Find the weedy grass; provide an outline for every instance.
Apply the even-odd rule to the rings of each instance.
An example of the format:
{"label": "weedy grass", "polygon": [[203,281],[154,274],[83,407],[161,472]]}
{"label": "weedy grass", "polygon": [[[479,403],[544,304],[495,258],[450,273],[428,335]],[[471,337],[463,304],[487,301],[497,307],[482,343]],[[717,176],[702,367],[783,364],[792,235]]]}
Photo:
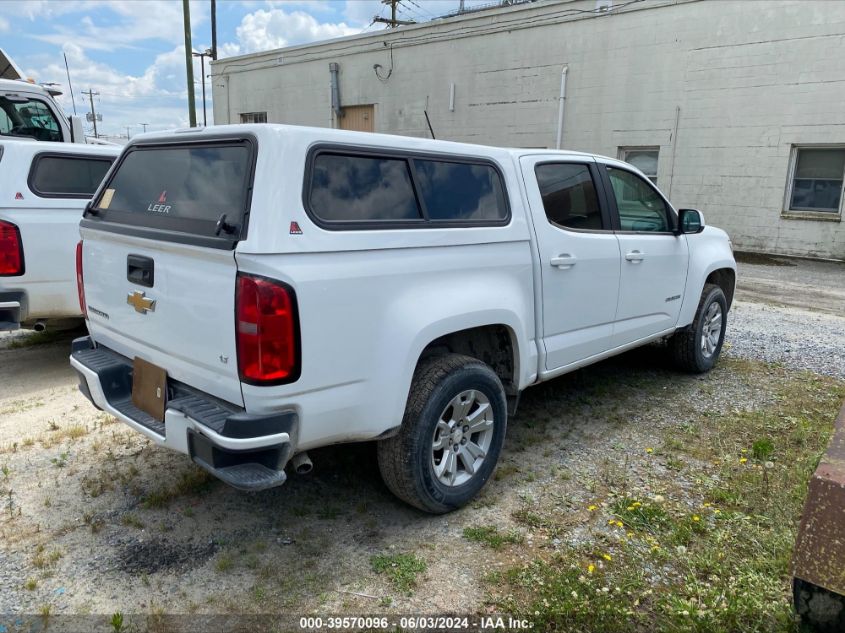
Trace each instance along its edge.
{"label": "weedy grass", "polygon": [[[586,515],[591,538],[577,546],[544,549],[503,572],[490,575],[492,601],[499,610],[532,619],[537,630],[636,632],[654,630],[676,633],[722,631],[764,632],[797,630],[791,604],[790,557],[809,479],[830,437],[832,423],[845,396],[845,382],[808,373],[789,372],[773,365],[725,360],[721,362],[741,379],[766,392],[770,404],[750,410],[728,408],[723,412],[693,412],[679,433],[690,441],[674,441],[657,453],[642,456],[644,460],[674,460],[688,484],[681,486],[674,481],[679,472],[663,468],[655,470],[653,485],[664,494],[650,493],[639,498],[611,488],[605,491],[603,504],[590,506]],[[531,530],[549,532],[550,517],[517,517]]]}
{"label": "weedy grass", "polygon": [[11,415],[9,414],[20,413],[43,406],[45,404],[43,399],[29,399],[27,400],[15,400],[7,403],[7,404],[4,408],[0,409],[0,416]]}
{"label": "weedy grass", "polygon": [[45,330],[41,332],[34,332],[25,336],[18,337],[10,342],[5,348],[10,350],[26,348],[53,343],[63,336],[64,333],[59,330]]}
{"label": "weedy grass", "polygon": [[400,553],[398,554],[372,556],[370,560],[373,571],[380,574],[385,574],[397,590],[407,595],[411,595],[412,591],[417,585],[417,576],[426,571],[427,565],[425,561],[413,554]]}
{"label": "weedy grass", "polygon": [[178,481],[173,485],[149,492],[142,500],[144,507],[151,509],[167,507],[174,499],[183,496],[202,493],[212,485],[214,478],[204,470],[195,467],[182,473]]}
{"label": "weedy grass", "polygon": [[516,531],[510,531],[502,534],[497,527],[492,525],[488,526],[468,527],[463,530],[463,536],[468,540],[476,542],[496,550],[502,549],[507,544],[518,544],[524,542],[524,537]]}

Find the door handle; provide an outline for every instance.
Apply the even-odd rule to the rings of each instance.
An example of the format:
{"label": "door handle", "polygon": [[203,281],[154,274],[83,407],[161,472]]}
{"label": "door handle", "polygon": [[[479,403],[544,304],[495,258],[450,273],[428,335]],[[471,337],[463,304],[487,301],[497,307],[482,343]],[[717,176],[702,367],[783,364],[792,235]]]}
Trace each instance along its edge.
{"label": "door handle", "polygon": [[635,251],[630,252],[625,255],[625,259],[630,262],[634,263],[638,263],[642,261],[645,257],[645,253],[643,253],[637,250],[633,250]]}
{"label": "door handle", "polygon": [[551,258],[550,262],[551,266],[556,267],[562,269],[568,269],[575,265],[577,260],[576,257],[571,255],[567,253],[565,253],[555,257]]}

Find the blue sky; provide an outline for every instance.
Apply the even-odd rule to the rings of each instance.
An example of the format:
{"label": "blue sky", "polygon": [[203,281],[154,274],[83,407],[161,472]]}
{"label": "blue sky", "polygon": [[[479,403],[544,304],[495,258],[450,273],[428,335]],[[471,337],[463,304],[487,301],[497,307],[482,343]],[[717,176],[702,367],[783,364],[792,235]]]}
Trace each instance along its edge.
{"label": "blue sky", "polygon": [[[126,135],[140,132],[142,121],[152,130],[184,126],[188,123],[181,0],[0,0],[0,46],[37,82],[58,82],[66,93],[58,99],[69,115],[74,111],[67,85],[63,54],[67,55],[78,113],[83,115],[90,108],[80,91],[92,89],[101,93],[94,105],[103,116],[100,133]],[[376,15],[389,16],[389,9],[379,0],[217,0],[219,57],[223,57],[383,29],[371,19]],[[399,18],[423,21],[457,10],[458,0],[400,0]],[[200,51],[210,47],[210,0],[191,0],[193,50]],[[199,62],[195,64],[198,122],[202,121]],[[491,0],[468,0],[467,6],[489,4]],[[210,87],[207,83],[209,120],[211,116]]]}

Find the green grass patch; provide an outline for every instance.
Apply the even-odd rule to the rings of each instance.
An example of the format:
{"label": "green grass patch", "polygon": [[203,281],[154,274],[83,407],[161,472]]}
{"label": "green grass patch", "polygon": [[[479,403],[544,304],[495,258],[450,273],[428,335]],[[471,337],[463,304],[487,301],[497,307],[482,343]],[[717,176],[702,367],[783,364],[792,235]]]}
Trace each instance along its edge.
{"label": "green grass patch", "polygon": [[[681,438],[695,435],[695,441],[670,441],[662,452],[683,464],[683,483],[672,470],[655,472],[649,483],[662,494],[650,493],[636,498],[622,490],[607,489],[604,507],[591,506],[587,522],[590,537],[581,546],[544,551],[489,580],[493,603],[500,611],[530,619],[537,631],[710,633],[718,631],[764,632],[797,630],[792,608],[789,563],[809,480],[829,440],[833,421],[845,395],[845,382],[808,373],[795,373],[773,365],[725,359],[716,371],[729,372],[758,394],[756,401],[770,403],[750,409],[692,412],[684,422]],[[517,518],[531,529],[544,529],[542,520],[525,514]],[[676,397],[699,387],[679,380]]]}
{"label": "green grass patch", "polygon": [[496,526],[480,526],[478,527],[468,527],[463,530],[463,536],[467,539],[481,544],[496,550],[502,549],[507,544],[518,544],[524,542],[524,537],[516,531],[510,531],[506,533],[501,533]]}
{"label": "green grass patch", "polygon": [[413,554],[401,553],[397,554],[372,556],[370,560],[373,571],[387,576],[397,590],[407,595],[412,594],[412,589],[416,587],[418,575],[425,572],[427,568],[426,562]]}
{"label": "green grass patch", "polygon": [[39,332],[34,332],[24,336],[17,337],[8,344],[6,348],[11,350],[15,349],[19,349],[48,344],[52,343],[59,339],[64,333],[59,330],[48,330],[50,329]]}

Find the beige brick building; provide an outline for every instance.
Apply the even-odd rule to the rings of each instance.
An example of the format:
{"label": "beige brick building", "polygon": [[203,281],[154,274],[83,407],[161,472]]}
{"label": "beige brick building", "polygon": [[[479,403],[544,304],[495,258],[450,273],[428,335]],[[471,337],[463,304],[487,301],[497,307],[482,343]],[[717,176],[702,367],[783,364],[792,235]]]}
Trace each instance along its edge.
{"label": "beige brick building", "polygon": [[708,222],[725,228],[740,249],[845,260],[845,229],[841,223],[845,166],[845,1],[657,0],[630,2],[599,0],[540,0],[401,28],[220,60],[211,66],[215,124],[260,121],[343,127],[414,136],[430,136],[426,113],[437,138],[519,147],[564,148],[628,158],[652,176],[677,207],[701,208]]}

